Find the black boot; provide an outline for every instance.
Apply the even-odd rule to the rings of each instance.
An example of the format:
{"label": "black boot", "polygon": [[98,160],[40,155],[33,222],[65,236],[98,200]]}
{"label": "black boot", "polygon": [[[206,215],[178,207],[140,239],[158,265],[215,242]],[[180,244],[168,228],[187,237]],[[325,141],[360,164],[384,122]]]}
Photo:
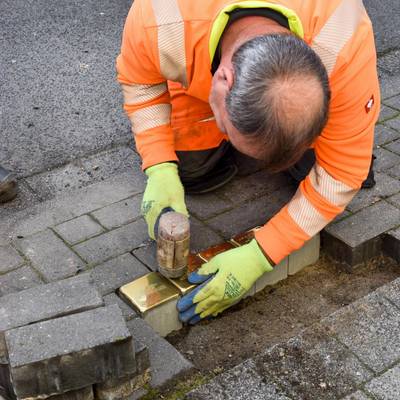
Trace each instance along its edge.
{"label": "black boot", "polygon": [[373,168],[375,158],[376,160],[376,155],[372,155],[370,167],[368,175],[366,179],[362,184],[361,188],[363,189],[367,188],[371,188],[375,186],[376,182],[374,178],[374,173]]}
{"label": "black boot", "polygon": [[15,176],[9,171],[4,168],[0,165],[0,203],[4,203],[9,201],[15,198],[17,194],[17,184]]}

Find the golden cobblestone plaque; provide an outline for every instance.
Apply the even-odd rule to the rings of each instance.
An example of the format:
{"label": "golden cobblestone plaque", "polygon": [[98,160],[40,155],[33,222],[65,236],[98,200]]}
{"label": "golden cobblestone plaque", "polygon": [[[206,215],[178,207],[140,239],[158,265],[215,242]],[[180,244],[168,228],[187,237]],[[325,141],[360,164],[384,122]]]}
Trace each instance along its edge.
{"label": "golden cobblestone plaque", "polygon": [[152,272],[139,278],[123,286],[119,290],[120,294],[141,313],[143,314],[152,309],[162,304],[177,298],[179,297],[180,293],[176,287],[166,278],[155,272]]}
{"label": "golden cobblestone plaque", "polygon": [[235,248],[236,246],[230,242],[226,242],[221,244],[214,246],[211,247],[206,250],[203,251],[198,254],[204,261],[209,261],[215,256],[225,251]]}

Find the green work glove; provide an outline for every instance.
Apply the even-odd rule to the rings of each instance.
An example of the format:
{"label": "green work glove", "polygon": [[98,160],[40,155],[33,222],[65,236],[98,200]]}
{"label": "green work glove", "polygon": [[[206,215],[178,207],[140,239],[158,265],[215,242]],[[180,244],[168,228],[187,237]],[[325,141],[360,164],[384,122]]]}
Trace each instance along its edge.
{"label": "green work glove", "polygon": [[155,234],[154,230],[156,222],[163,210],[167,209],[182,213],[187,216],[189,216],[185,203],[184,196],[184,189],[178,174],[178,166],[174,163],[166,162],[148,168],[144,171],[148,177],[147,185],[144,194],[141,207],[141,211],[147,223],[149,236],[155,240]]}
{"label": "green work glove", "polygon": [[190,283],[201,285],[179,300],[177,306],[179,313],[179,317],[183,322],[196,323],[209,316],[215,316],[234,304],[247,293],[259,277],[265,273],[273,270],[273,268],[264,255],[255,239],[243,246],[222,253],[214,257],[197,271],[189,275],[188,279]]}

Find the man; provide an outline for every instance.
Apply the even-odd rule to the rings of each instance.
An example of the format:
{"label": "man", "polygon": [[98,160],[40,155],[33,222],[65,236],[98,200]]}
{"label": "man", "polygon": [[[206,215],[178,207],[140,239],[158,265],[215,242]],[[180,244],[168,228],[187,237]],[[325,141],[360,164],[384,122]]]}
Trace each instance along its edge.
{"label": "man", "polygon": [[181,321],[195,323],[204,318],[216,315],[239,300],[261,275],[268,272],[285,257],[321,230],[343,210],[357,192],[368,175],[372,154],[374,125],[378,117],[380,98],[376,67],[376,55],[371,24],[361,0],[287,0],[255,1],[209,0],[135,0],[126,21],[120,55],[117,60],[118,78],[124,93],[126,111],[131,121],[138,151],[143,159],[143,168],[148,177],[142,208],[151,238],[155,238],[154,227],[161,212],[168,208],[187,214],[183,193],[200,193],[209,191],[225,183],[237,173],[234,148],[249,156],[263,161],[271,171],[289,170],[300,183],[294,198],[256,233],[254,240],[247,245],[219,254],[189,277],[189,281],[201,285],[178,302]]}
{"label": "man", "polygon": [[17,185],[16,180],[13,174],[9,171],[0,165],[0,203],[4,203],[9,201],[15,198],[17,194]]}

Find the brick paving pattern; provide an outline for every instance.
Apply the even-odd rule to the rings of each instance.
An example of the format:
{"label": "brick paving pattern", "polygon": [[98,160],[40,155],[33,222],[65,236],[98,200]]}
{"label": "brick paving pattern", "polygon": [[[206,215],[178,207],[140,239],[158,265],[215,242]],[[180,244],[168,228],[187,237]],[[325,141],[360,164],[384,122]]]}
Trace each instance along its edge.
{"label": "brick paving pattern", "polygon": [[[141,198],[145,187],[145,177],[140,168],[140,159],[136,152],[127,146],[121,147],[21,180],[21,192],[12,213],[8,204],[0,209],[0,302],[12,304],[12,296],[41,289],[50,284],[63,284],[78,275],[93,282],[107,306],[118,304],[129,327],[148,352],[153,370],[152,385],[161,386],[191,369],[192,365],[162,338],[150,329],[115,293],[120,286],[156,268],[155,245],[148,240],[146,226],[139,212]],[[295,399],[304,391],[311,393],[309,398],[380,399],[399,398],[398,393],[391,397],[387,394],[398,389],[400,348],[398,322],[400,318],[399,282],[346,309],[322,323],[316,331],[306,333],[277,350],[268,351],[255,365],[249,363],[237,367],[227,379],[231,382],[229,394],[222,380],[213,383],[212,398],[221,398],[223,388],[227,394],[224,398],[248,398],[239,381],[232,383],[243,374],[254,383],[250,398]],[[384,77],[381,116],[375,131],[376,176],[377,184],[374,188],[360,191],[344,213],[326,228],[322,236],[322,248],[336,260],[351,268],[383,252],[400,262],[400,96],[393,80]],[[192,217],[192,250],[199,251],[226,240],[238,233],[263,224],[289,200],[295,189],[284,174],[272,176],[262,170],[246,176],[239,177],[214,193],[202,196],[187,196],[187,204]],[[340,357],[340,370],[326,376],[328,382],[318,381],[316,373],[293,359],[279,360],[280,353],[297,348],[304,357],[322,368],[324,361]],[[284,373],[297,365],[298,371],[293,383]],[[168,372],[164,366],[166,357],[174,361],[174,369]],[[288,274],[296,272],[297,266],[288,258]],[[272,365],[283,372],[279,380],[274,374]],[[4,355],[0,355],[0,370],[5,367]],[[325,389],[331,389],[335,396],[325,394]],[[204,398],[194,392],[189,398]],[[328,332],[320,331],[329,322]],[[268,370],[268,379],[261,374]],[[23,207],[24,202],[31,206]]]}

